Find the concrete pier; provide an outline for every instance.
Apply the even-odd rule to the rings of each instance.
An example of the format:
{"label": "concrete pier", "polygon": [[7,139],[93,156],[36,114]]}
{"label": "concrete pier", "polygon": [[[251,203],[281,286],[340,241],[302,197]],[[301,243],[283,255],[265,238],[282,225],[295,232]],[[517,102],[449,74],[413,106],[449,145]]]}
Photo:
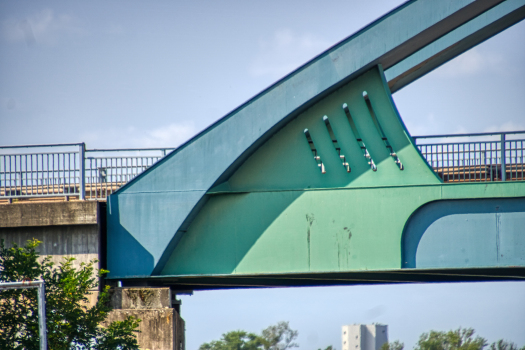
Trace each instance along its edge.
{"label": "concrete pier", "polygon": [[[75,257],[74,266],[78,268],[81,263],[87,263],[95,259],[99,261],[95,271],[98,276],[98,268],[106,268],[106,203],[91,201],[73,201],[67,202],[15,203],[0,206],[0,239],[4,239],[4,243],[8,248],[14,244],[22,246],[29,240],[35,238],[43,243],[37,249],[42,257],[51,256],[52,261],[57,265],[66,257]],[[184,350],[184,322],[180,315],[180,302],[176,301],[169,288],[113,288],[111,302],[114,309],[109,315],[107,322],[122,320],[131,314],[141,320],[137,338],[141,349],[158,350]],[[91,305],[97,302],[98,289],[92,290],[88,298]]]}
{"label": "concrete pier", "polygon": [[172,294],[169,288],[148,288],[116,288],[112,289],[112,295],[111,304],[114,309],[108,318],[107,322],[121,321],[130,316],[134,316],[141,319],[137,336],[138,341],[142,349],[157,350],[185,350],[184,327],[184,321],[180,316],[179,302],[171,298]]}

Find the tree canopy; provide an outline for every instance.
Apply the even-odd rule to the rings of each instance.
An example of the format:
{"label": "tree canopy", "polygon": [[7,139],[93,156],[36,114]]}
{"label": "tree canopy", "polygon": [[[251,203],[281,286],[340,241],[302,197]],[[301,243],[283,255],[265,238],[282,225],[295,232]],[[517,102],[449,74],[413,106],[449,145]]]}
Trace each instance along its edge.
{"label": "tree canopy", "polygon": [[[431,330],[430,332],[421,334],[414,350],[483,350],[489,345],[486,339],[480,336],[476,335],[474,329],[470,328],[461,328],[461,327],[455,330],[445,331],[437,331]],[[525,350],[525,346],[519,349],[514,343],[500,339],[490,345],[490,350]],[[403,350],[404,344],[397,341],[383,344],[381,350]]]}
{"label": "tree canopy", "polygon": [[397,340],[392,342],[387,342],[382,345],[381,350],[403,350],[404,348],[404,343],[402,343]]}
{"label": "tree canopy", "polygon": [[298,331],[292,330],[289,326],[289,322],[280,322],[275,325],[270,326],[263,330],[260,335],[239,330],[230,332],[223,334],[220,340],[213,341],[209,343],[205,343],[200,346],[198,350],[283,350],[298,347],[298,344],[294,342],[298,335]]}
{"label": "tree canopy", "polygon": [[[205,343],[200,346],[199,350],[284,350],[299,346],[294,342],[298,335],[298,331],[290,329],[288,322],[280,322],[276,325],[270,326],[262,331],[261,335],[246,332],[241,330],[233,331],[223,334],[220,340],[213,341],[209,343]],[[455,330],[445,331],[436,331],[432,330],[421,335],[418,342],[413,350],[525,350],[525,346],[519,348],[516,344],[501,339],[491,344],[489,349],[485,349],[488,345],[486,338],[475,335],[474,329],[461,327]],[[404,343],[397,340],[396,341],[384,343],[380,350],[404,350]],[[336,350],[331,344],[324,350]]]}
{"label": "tree canopy", "polygon": [[481,350],[487,346],[487,340],[479,336],[474,337],[475,331],[470,328],[459,328],[459,329],[446,332],[442,331],[431,331],[428,333],[423,333],[420,337],[415,349],[416,350]]}
{"label": "tree canopy", "polygon": [[[112,349],[131,350],[139,349],[134,333],[140,320],[130,317],[123,321],[114,322],[105,327],[101,327],[111,309],[109,305],[109,286],[100,293],[96,305],[89,307],[86,295],[99,284],[93,276],[95,260],[81,265],[80,269],[74,269],[73,264],[74,258],[65,258],[58,266],[54,266],[49,257],[44,258],[39,264],[39,254],[36,249],[41,242],[34,240],[28,241],[24,247],[15,246],[6,248],[2,239],[0,243],[0,282],[10,282],[42,279],[45,283],[46,312],[48,348],[55,350],[73,349],[78,350],[108,350]],[[26,350],[39,349],[39,339],[37,301],[37,291],[33,289],[7,290],[0,292],[0,349],[11,350]]]}

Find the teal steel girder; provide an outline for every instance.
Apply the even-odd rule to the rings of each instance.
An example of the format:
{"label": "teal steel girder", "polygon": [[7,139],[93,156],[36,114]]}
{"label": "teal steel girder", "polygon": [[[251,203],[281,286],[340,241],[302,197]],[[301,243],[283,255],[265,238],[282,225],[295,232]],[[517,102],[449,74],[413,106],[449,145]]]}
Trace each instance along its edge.
{"label": "teal steel girder", "polygon": [[[448,49],[459,42],[463,49],[455,49],[454,56],[516,22],[522,15],[523,1],[465,0],[410,0],[318,56],[245,103],[193,138],[108,198],[108,265],[111,278],[150,276],[161,272],[168,258],[196,215],[208,200],[207,191],[226,181],[245,160],[278,130],[307,108],[376,65],[394,69],[390,75],[392,80],[396,79],[396,89],[421,76],[422,69],[414,73],[414,67],[421,67],[421,61],[426,63],[426,71],[453,57]],[[483,14],[504,4],[511,4],[511,8],[496,11],[491,16]],[[479,31],[485,34],[474,38]],[[470,30],[462,29],[465,24]]]}
{"label": "teal steel girder", "polygon": [[498,33],[517,23],[525,18],[525,0],[506,0],[448,33],[386,70],[385,75],[392,93],[409,84],[450,60],[478,44]]}

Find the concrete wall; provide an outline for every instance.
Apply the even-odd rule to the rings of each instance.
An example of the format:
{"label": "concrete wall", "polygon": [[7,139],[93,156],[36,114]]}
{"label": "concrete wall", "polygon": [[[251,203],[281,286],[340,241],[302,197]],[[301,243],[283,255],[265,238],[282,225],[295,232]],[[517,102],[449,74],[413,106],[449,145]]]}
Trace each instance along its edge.
{"label": "concrete wall", "polygon": [[52,202],[30,203],[16,203],[0,206],[0,227],[44,226],[67,225],[77,225],[96,224],[98,216],[97,208],[101,203],[93,201],[77,201],[73,202]]}
{"label": "concrete wall", "polygon": [[13,242],[22,247],[28,240],[35,239],[43,242],[37,249],[43,259],[46,256],[51,256],[52,260],[57,265],[62,261],[64,257],[73,257],[76,259],[74,264],[77,268],[81,263],[86,263],[99,258],[99,233],[98,225],[80,225],[74,226],[70,225],[58,226],[28,227],[4,227],[0,228],[0,239],[4,239],[6,246],[12,246]]}
{"label": "concrete wall", "polygon": [[[74,267],[79,267],[81,263],[87,263],[93,260],[105,260],[100,258],[103,240],[102,223],[100,219],[101,206],[106,204],[89,201],[72,202],[24,203],[18,204],[0,205],[0,239],[4,239],[4,243],[8,248],[14,243],[22,247],[29,240],[33,238],[43,242],[37,249],[41,256],[41,261],[45,256],[50,256],[52,261],[57,265],[66,257],[75,257]],[[98,275],[98,270],[102,262],[95,264],[94,276]]]}
{"label": "concrete wall", "polygon": [[158,350],[185,350],[184,327],[184,321],[181,317],[177,309],[171,307],[171,293],[169,288],[113,288],[111,303],[114,309],[110,314],[106,322],[121,321],[125,319],[129,316],[134,316],[141,319],[137,339],[141,349]]}

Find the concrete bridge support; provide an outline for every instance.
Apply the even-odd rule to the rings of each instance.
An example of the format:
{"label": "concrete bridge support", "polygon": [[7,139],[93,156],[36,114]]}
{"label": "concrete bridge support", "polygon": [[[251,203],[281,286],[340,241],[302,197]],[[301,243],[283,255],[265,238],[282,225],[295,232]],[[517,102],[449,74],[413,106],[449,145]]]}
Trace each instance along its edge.
{"label": "concrete bridge support", "polygon": [[169,288],[140,288],[114,288],[111,302],[114,309],[111,313],[107,321],[110,322],[123,320],[129,316],[135,316],[141,320],[137,337],[139,343],[142,349],[157,350],[185,350],[184,327],[184,321],[180,316],[180,302],[175,299]]}
{"label": "concrete bridge support", "polygon": [[[75,257],[74,267],[79,267],[82,262],[86,263],[94,259],[100,260],[97,268],[106,268],[106,203],[91,201],[72,201],[65,202],[16,203],[0,205],[0,237],[8,247],[15,243],[21,247],[29,240],[35,238],[42,242],[38,250],[42,257],[51,256],[54,263],[59,264],[65,257]],[[173,298],[169,288],[113,288],[112,304],[115,309],[110,315],[108,321],[121,320],[128,315],[133,315],[142,320],[138,340],[142,349],[159,350],[184,350],[184,322],[180,316],[180,304]],[[91,305],[97,302],[98,290],[93,290],[89,297]]]}

